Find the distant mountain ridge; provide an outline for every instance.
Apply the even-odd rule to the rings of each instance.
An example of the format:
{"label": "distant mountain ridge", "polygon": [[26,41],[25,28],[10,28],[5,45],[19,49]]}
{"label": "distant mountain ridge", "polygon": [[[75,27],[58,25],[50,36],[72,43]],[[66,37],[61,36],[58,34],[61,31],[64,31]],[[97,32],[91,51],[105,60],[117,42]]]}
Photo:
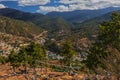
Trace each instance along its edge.
{"label": "distant mountain ridge", "polygon": [[[110,14],[111,14],[112,10],[116,10],[116,8],[109,8],[109,9],[105,9],[101,11],[107,10],[104,12],[103,13],[101,12],[99,13],[99,16],[95,17],[96,15],[93,14],[97,14],[98,15],[97,13],[99,12],[99,11],[97,13],[93,13],[96,12],[96,10],[92,12],[92,11],[87,11],[88,10],[81,12],[79,10],[78,13],[76,13],[76,14],[79,14],[79,15],[76,15],[75,14],[73,15],[73,13],[75,13],[75,12],[69,14],[69,12],[65,12],[66,15],[65,17],[69,17],[70,21],[69,20],[65,20],[64,18],[61,17],[58,17],[56,16],[56,17],[51,17],[47,15],[43,15],[38,13],[27,13],[27,12],[22,12],[23,11],[15,10],[15,9],[5,8],[5,9],[0,9],[0,14],[1,16],[5,16],[9,18],[8,22],[9,22],[9,20],[13,22],[11,22],[13,25],[16,25],[16,26],[13,26],[14,27],[13,30],[15,30],[15,32],[12,31],[12,25],[10,25],[10,27],[8,26],[8,27],[6,27],[6,29],[7,31],[6,32],[9,32],[9,33],[15,33],[15,34],[19,34],[19,35],[27,35],[27,34],[30,34],[33,33],[35,31],[35,32],[40,32],[38,30],[42,28],[48,31],[49,34],[48,34],[49,35],[49,38],[55,38],[56,37],[56,39],[59,39],[60,40],[61,38],[63,38],[68,35],[71,34],[71,32],[76,36],[76,35],[81,36],[81,37],[87,35],[88,37],[90,35],[96,33],[98,26],[99,23],[101,23],[102,21],[104,21],[104,20],[109,20],[110,19]],[[29,29],[28,33],[26,33],[27,31],[23,30],[25,27]],[[76,17],[74,17],[76,21],[77,20],[77,22],[73,22],[74,20],[73,18],[70,17],[76,16]],[[19,32],[19,27],[20,27],[20,31],[23,31],[23,34],[20,34],[20,32]],[[30,29],[24,25],[27,25],[33,28]],[[79,18],[83,20],[80,23],[79,20],[76,19],[79,19]],[[1,31],[5,31],[3,30],[3,26],[2,26]],[[88,16],[91,16],[89,18],[86,18],[88,14]],[[21,24],[25,24],[22,26],[20,25],[20,22]],[[82,15],[79,14],[79,12],[82,13]],[[74,16],[69,17],[70,16],[70,14]],[[106,13],[106,12],[109,12],[109,13]],[[103,13],[106,13],[106,14],[103,14]],[[33,32],[30,32],[30,31],[33,31]],[[86,14],[83,13],[85,12]],[[79,15],[81,16],[79,17]],[[73,21],[71,21],[72,19]],[[9,31],[9,29],[11,30]],[[111,9],[111,10],[108,10]],[[32,26],[31,26],[32,23]],[[33,26],[36,26],[36,27]],[[17,29],[18,29],[18,32]],[[118,10],[118,11],[120,11]],[[91,12],[89,13],[89,12]],[[89,19],[89,18],[91,18]],[[16,23],[18,23],[16,24]],[[36,27],[38,27],[36,28]],[[15,28],[17,28],[15,29]],[[85,33],[83,34],[83,33]],[[81,36],[81,35],[83,35]],[[60,38],[60,37],[62,37]],[[118,8],[117,9],[118,9]],[[109,12],[110,11],[110,12]],[[102,13],[102,14],[101,13]],[[12,20],[11,20],[12,19]],[[16,22],[17,21],[17,22]],[[8,29],[7,28],[8,28]]]}
{"label": "distant mountain ridge", "polygon": [[59,17],[55,18],[52,18],[42,14],[37,13],[33,13],[23,12],[18,10],[7,8],[3,8],[5,9],[0,9],[0,15],[15,19],[24,21],[31,22],[44,29],[51,31],[56,31],[54,30],[59,31],[59,29],[67,29],[71,27],[72,27],[72,25],[63,19]]}
{"label": "distant mountain ridge", "polygon": [[84,22],[79,24],[79,27],[88,27],[86,26],[91,27],[97,27],[101,22],[110,20],[110,16],[111,16],[113,12],[119,12],[120,14],[120,10],[116,10],[118,11],[113,11],[100,16],[87,20]]}
{"label": "distant mountain ridge", "polygon": [[44,16],[43,14],[32,13],[26,12],[25,12],[18,10],[10,8],[2,8],[4,9],[0,9],[0,15],[12,18],[20,20],[29,21],[31,21],[32,19],[32,21],[38,18],[40,18]]}
{"label": "distant mountain ridge", "polygon": [[76,22],[80,23],[85,21],[86,20],[90,19],[103,15],[112,11],[120,10],[120,8],[114,7],[109,7],[109,8],[94,10],[79,10],[68,12],[51,12],[45,15],[47,15],[51,17],[61,17],[68,21],[72,22]]}
{"label": "distant mountain ridge", "polygon": [[77,23],[73,24],[76,26],[73,30],[73,32],[76,32],[78,34],[84,33],[88,36],[95,35],[97,34],[99,25],[100,25],[102,22],[107,21],[111,19],[110,16],[111,16],[113,12],[119,12],[120,14],[120,10],[116,11],[110,12],[100,16],[84,21],[86,22],[81,23]]}

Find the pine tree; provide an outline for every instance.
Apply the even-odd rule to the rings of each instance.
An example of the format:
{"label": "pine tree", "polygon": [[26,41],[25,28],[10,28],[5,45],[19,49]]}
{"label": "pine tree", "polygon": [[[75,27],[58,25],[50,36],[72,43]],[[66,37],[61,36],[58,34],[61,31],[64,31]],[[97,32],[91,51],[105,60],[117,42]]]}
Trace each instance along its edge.
{"label": "pine tree", "polygon": [[16,72],[15,69],[20,66],[20,58],[17,53],[16,53],[13,51],[10,52],[12,53],[8,56],[8,60],[13,68],[13,72]]}
{"label": "pine tree", "polygon": [[36,62],[41,61],[42,61],[46,58],[46,54],[44,53],[42,48],[39,44],[31,43],[27,48],[26,50],[27,54],[29,57],[29,58],[28,62],[31,67],[33,67],[34,73],[33,72],[34,75],[33,80],[36,80],[36,69],[35,68],[40,64]]}
{"label": "pine tree", "polygon": [[72,64],[74,60],[76,53],[72,45],[72,42],[69,40],[68,40],[63,43],[63,47],[62,50],[63,48],[61,55],[62,57],[63,55],[63,59],[62,61],[66,66],[67,64],[69,72],[70,74],[70,69],[72,66]]}
{"label": "pine tree", "polygon": [[111,19],[110,21],[106,21],[101,24],[99,28],[98,39],[93,45],[93,46],[89,51],[89,55],[88,53],[87,60],[85,61],[87,66],[88,67],[90,68],[88,69],[96,70],[101,67],[105,69],[109,72],[112,72],[117,78],[119,80],[120,72],[120,13],[114,12],[113,14],[112,12]]}

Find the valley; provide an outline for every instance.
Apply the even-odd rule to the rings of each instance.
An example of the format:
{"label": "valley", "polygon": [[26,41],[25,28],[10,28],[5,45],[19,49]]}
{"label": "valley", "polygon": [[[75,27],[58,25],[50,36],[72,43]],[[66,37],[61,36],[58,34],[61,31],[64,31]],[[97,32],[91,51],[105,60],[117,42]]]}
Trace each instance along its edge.
{"label": "valley", "polygon": [[119,21],[120,23],[120,17],[119,8],[114,8],[110,7],[105,9],[95,10],[81,10],[70,12],[51,12],[45,15],[38,13],[33,13],[25,12],[18,10],[10,8],[6,8],[0,9],[0,80],[14,80],[12,79],[19,80],[81,80],[89,78],[89,80],[120,80],[119,75],[120,47],[119,43],[120,39],[120,27]]}

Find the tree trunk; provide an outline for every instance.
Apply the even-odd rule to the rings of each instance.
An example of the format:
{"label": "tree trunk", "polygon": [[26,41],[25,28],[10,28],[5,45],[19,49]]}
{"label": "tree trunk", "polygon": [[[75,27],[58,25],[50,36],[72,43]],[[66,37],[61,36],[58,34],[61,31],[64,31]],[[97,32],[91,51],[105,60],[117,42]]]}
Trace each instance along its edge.
{"label": "tree trunk", "polygon": [[34,76],[33,75],[33,80],[37,80],[36,72],[35,65],[33,69],[34,70],[33,74]]}
{"label": "tree trunk", "polygon": [[45,74],[47,74],[47,69],[48,65],[47,67],[48,63],[48,57],[46,60],[45,68],[46,66],[45,70]]}
{"label": "tree trunk", "polygon": [[13,71],[15,74],[16,71],[14,65],[13,67]]}
{"label": "tree trunk", "polygon": [[43,65],[41,63],[41,74],[43,74]]}
{"label": "tree trunk", "polygon": [[70,62],[69,69],[69,75],[73,74],[70,72],[72,72],[71,68],[72,66]]}
{"label": "tree trunk", "polygon": [[29,80],[29,75],[27,70],[27,66],[25,64],[25,70],[24,68],[25,71],[26,79]]}
{"label": "tree trunk", "polygon": [[29,80],[29,74],[26,74],[26,79]]}

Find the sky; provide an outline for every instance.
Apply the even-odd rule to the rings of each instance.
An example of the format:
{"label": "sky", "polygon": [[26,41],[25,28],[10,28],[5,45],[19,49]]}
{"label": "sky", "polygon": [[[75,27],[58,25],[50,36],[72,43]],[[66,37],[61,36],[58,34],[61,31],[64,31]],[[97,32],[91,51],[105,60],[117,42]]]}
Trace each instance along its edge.
{"label": "sky", "polygon": [[24,11],[26,12],[41,13],[45,14],[46,13],[55,11],[60,12],[64,12],[78,10],[90,10],[101,9],[111,7],[120,7],[120,0],[0,0],[0,8],[12,8]]}

